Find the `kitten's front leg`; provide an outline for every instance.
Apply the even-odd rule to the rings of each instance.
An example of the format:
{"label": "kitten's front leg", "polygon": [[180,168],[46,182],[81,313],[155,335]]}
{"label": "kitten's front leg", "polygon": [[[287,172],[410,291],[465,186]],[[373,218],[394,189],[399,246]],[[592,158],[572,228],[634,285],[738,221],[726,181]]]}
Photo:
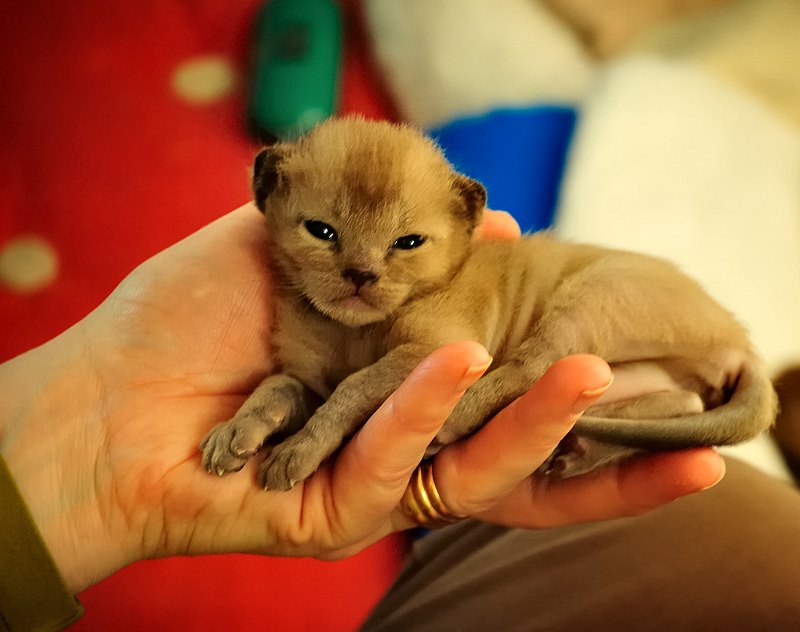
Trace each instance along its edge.
{"label": "kitten's front leg", "polygon": [[483,377],[465,393],[426,452],[428,456],[434,454],[445,445],[471,434],[496,413],[526,392],[538,376],[534,376],[524,364],[511,362],[498,367]]}
{"label": "kitten's front leg", "polygon": [[247,399],[231,420],[219,424],[205,436],[199,447],[203,454],[203,465],[207,471],[221,475],[225,473],[242,469],[248,459],[256,453],[270,436],[279,431],[290,433],[296,432],[308,419],[319,402],[319,398],[299,380],[289,375],[277,374],[266,378]]}
{"label": "kitten's front leg", "polygon": [[312,475],[323,461],[337,449],[345,439],[356,431],[402,383],[415,366],[426,356],[429,349],[416,345],[403,345],[394,349],[375,363],[349,376],[341,382],[327,401],[321,405],[303,428],[274,448],[259,468],[258,479],[260,486],[270,490],[287,490]]}

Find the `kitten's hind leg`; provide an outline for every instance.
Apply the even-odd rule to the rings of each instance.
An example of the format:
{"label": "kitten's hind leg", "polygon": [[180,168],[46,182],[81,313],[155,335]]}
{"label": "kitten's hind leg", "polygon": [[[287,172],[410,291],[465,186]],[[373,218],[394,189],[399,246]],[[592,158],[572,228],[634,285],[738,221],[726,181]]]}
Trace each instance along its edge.
{"label": "kitten's hind leg", "polygon": [[574,434],[568,434],[559,444],[547,460],[537,469],[536,473],[554,479],[564,479],[589,473],[644,453],[641,449],[609,444]]}
{"label": "kitten's hind leg", "polygon": [[[545,463],[539,468],[538,473],[561,479],[581,475],[644,453],[641,449],[598,441],[581,435],[579,431],[573,431],[566,436]],[[637,419],[678,418],[685,417],[687,423],[691,423],[691,415],[700,414],[703,410],[703,403],[699,395],[692,391],[679,390],[654,392],[619,401],[590,407],[585,414],[594,417],[627,419],[634,426]]]}
{"label": "kitten's hind leg", "polygon": [[694,391],[682,389],[676,390],[664,390],[648,393],[644,393],[630,398],[592,406],[586,410],[586,416],[594,417],[630,419],[633,423],[637,419],[669,419],[689,416],[702,413],[704,409],[703,401],[699,394]]}
{"label": "kitten's hind leg", "polygon": [[205,470],[219,475],[242,469],[248,459],[258,451],[269,437],[278,432],[289,434],[296,432],[303,426],[319,403],[319,398],[300,381],[290,375],[276,374],[266,378],[247,399],[231,420],[221,423],[208,433],[200,444]]}

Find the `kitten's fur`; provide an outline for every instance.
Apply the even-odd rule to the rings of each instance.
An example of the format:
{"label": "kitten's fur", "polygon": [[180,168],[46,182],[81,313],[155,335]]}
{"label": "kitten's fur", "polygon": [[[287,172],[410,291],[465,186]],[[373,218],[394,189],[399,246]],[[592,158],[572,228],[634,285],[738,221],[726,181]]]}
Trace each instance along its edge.
{"label": "kitten's fur", "polygon": [[204,466],[215,473],[238,470],[272,435],[289,436],[273,448],[259,469],[259,483],[269,489],[286,490],[311,475],[381,404],[428,353],[449,342],[468,339],[481,342],[495,358],[489,371],[463,397],[430,450],[471,433],[494,413],[525,392],[556,360],[572,353],[593,353],[605,358],[616,371],[638,371],[653,383],[645,392],[588,411],[548,467],[563,475],[576,475],[641,449],[654,450],[735,443],[752,437],[775,420],[775,393],[741,326],[691,280],[663,261],[642,255],[556,241],[546,234],[534,234],[514,243],[471,240],[486,202],[482,185],[454,172],[435,145],[410,127],[348,118],[330,120],[294,144],[277,144],[258,154],[254,176],[255,201],[265,216],[277,283],[275,345],[280,372],[265,379],[231,420],[214,428],[202,442]]}

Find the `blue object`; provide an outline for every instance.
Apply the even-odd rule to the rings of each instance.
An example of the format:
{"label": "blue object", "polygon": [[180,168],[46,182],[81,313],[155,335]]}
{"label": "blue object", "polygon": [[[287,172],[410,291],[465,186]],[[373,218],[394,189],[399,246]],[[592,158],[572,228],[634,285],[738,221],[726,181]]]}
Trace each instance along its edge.
{"label": "blue object", "polygon": [[537,106],[528,108],[496,110],[480,116],[453,120],[443,126],[429,130],[430,135],[439,143],[448,159],[460,172],[482,182],[488,190],[488,207],[511,212],[524,231],[535,231],[549,227],[553,221],[565,160],[577,117],[575,109],[557,106]]}

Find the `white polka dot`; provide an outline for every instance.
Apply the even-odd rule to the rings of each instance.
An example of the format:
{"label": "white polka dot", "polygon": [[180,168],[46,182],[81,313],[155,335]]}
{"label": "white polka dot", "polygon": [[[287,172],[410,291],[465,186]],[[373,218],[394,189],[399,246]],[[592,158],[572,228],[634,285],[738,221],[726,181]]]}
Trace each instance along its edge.
{"label": "white polka dot", "polygon": [[236,72],[233,66],[226,58],[216,55],[209,55],[190,59],[179,64],[172,75],[171,86],[174,93],[180,98],[190,103],[202,105],[215,102],[225,97],[233,91],[237,81]]}
{"label": "white polka dot", "polygon": [[43,239],[34,235],[17,237],[7,243],[0,251],[0,283],[6,285],[17,292],[24,293],[34,292],[43,289],[52,283],[56,277],[58,269],[58,258],[52,246]]}

